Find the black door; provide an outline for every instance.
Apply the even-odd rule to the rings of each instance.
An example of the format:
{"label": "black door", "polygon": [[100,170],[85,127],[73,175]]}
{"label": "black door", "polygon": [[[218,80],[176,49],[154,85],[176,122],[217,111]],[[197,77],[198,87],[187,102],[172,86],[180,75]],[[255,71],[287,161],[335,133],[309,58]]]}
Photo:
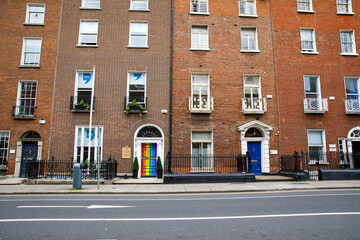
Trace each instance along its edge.
{"label": "black door", "polygon": [[354,168],[356,169],[360,169],[360,142],[358,141],[352,141],[353,158],[354,162]]}
{"label": "black door", "polygon": [[38,147],[38,143],[36,142],[23,142],[22,152],[22,156],[20,172],[20,177],[29,177],[29,168],[31,163],[36,162],[37,158]]}

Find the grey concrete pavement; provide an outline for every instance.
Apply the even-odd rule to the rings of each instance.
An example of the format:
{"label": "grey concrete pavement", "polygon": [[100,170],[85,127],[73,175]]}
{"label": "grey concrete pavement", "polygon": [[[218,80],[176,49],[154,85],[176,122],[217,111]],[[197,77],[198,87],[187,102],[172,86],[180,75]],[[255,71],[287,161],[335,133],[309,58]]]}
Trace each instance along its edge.
{"label": "grey concrete pavement", "polygon": [[189,193],[240,192],[271,191],[311,190],[328,189],[360,189],[360,180],[334,181],[314,181],[300,182],[288,181],[276,182],[268,181],[264,182],[242,183],[233,183],[189,184],[170,184],[148,183],[142,183],[140,182],[137,184],[130,182],[122,184],[101,184],[99,190],[96,181],[90,182],[94,184],[83,184],[81,190],[72,190],[72,183],[62,184],[56,184],[56,181],[48,182],[48,184],[34,184],[36,185],[21,184],[22,179],[12,178],[5,179],[0,179],[0,194],[84,194],[94,194],[98,193],[119,194],[154,194],[177,193]]}

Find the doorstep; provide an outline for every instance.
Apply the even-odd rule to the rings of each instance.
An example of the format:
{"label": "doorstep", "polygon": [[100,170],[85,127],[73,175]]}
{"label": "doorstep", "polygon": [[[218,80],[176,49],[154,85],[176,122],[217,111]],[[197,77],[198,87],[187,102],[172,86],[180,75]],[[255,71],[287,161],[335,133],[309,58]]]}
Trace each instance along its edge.
{"label": "doorstep", "polygon": [[113,180],[113,184],[162,184],[164,179],[160,178],[145,177],[137,179],[129,177],[130,178],[124,179],[126,178],[119,178],[114,181]]}

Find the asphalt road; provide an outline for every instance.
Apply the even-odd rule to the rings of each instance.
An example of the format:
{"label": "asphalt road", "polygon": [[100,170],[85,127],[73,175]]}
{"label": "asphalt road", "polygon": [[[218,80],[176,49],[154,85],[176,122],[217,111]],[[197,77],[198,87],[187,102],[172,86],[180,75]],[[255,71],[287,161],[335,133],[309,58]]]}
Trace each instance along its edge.
{"label": "asphalt road", "polygon": [[0,240],[7,239],[142,239],[291,239],[360,239],[360,190],[355,190],[337,191],[279,192],[263,193],[209,194],[135,195],[48,195],[0,196]]}

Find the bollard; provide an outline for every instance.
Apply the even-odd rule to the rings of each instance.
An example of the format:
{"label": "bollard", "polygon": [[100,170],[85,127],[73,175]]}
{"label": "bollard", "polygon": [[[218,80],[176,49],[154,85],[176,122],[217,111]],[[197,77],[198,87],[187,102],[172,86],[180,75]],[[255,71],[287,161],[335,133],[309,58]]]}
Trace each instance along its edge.
{"label": "bollard", "polygon": [[73,188],[76,189],[81,189],[82,187],[82,171],[80,165],[80,164],[76,163],[78,164],[74,164],[73,171]]}

